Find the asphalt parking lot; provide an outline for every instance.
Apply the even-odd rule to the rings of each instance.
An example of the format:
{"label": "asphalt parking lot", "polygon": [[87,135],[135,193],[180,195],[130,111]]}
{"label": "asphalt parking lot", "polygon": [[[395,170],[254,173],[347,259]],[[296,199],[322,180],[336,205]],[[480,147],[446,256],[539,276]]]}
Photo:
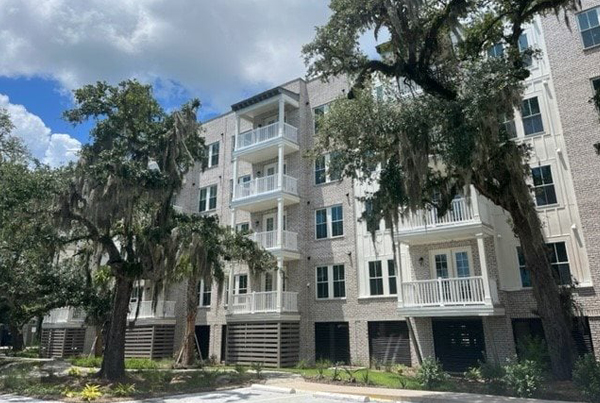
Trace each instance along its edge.
{"label": "asphalt parking lot", "polygon": [[[251,388],[251,387],[223,391],[184,395],[143,400],[144,402],[167,403],[197,403],[201,402],[220,403],[235,403],[239,402],[250,403],[275,402],[298,403],[339,403],[344,400],[316,396],[312,393],[298,391],[292,394],[279,393]],[[0,395],[0,403],[57,403],[56,401],[52,402],[45,400],[36,399],[25,397],[9,395]],[[133,403],[133,401],[120,403]]]}

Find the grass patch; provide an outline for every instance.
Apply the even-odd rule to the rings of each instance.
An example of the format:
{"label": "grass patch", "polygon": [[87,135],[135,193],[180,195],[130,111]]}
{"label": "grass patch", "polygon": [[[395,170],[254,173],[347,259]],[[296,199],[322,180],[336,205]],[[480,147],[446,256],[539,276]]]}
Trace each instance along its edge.
{"label": "grass patch", "polygon": [[[352,375],[343,370],[339,370],[336,374],[334,369],[324,369],[322,379],[330,380],[335,376],[342,382],[347,382],[365,385],[368,384],[372,386],[381,387],[401,389],[421,389],[419,382],[413,377],[390,372],[362,369],[352,371]],[[315,380],[319,379],[319,370],[312,368],[305,369],[287,368],[281,370],[286,372],[297,373],[308,379]]]}
{"label": "grass patch", "polygon": [[23,358],[39,358],[39,347],[35,346],[37,347],[29,347],[21,351],[13,351],[11,350],[7,352],[7,356]]}
{"label": "grass patch", "polygon": [[[162,360],[154,360],[142,358],[130,358],[125,360],[125,369],[138,370],[143,369],[147,370],[154,369],[168,369],[172,367],[173,361],[168,359]],[[79,357],[70,359],[69,361],[72,365],[76,366],[92,368],[100,368],[102,363],[102,357]]]}

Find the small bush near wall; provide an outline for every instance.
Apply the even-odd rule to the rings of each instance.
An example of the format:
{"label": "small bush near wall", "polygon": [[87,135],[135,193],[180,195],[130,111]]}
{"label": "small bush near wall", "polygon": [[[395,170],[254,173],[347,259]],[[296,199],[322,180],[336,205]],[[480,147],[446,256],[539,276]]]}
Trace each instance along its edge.
{"label": "small bush near wall", "polygon": [[440,363],[437,359],[429,357],[429,358],[424,359],[422,363],[417,372],[417,379],[420,383],[425,389],[434,389],[441,385],[448,379],[449,375],[445,372],[444,372]]}
{"label": "small bush near wall", "polygon": [[573,381],[588,402],[599,403],[600,401],[600,362],[598,362],[592,354],[588,354],[576,361],[573,373]]}
{"label": "small bush near wall", "polygon": [[533,361],[526,360],[509,364],[504,367],[505,373],[503,380],[507,388],[519,397],[532,397],[538,392],[544,381],[543,371],[538,363]]}

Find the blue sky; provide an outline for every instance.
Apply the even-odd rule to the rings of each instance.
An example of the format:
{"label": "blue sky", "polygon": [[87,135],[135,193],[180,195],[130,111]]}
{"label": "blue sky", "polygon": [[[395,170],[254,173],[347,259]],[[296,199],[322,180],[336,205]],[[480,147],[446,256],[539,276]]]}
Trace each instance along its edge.
{"label": "blue sky", "polygon": [[[230,105],[248,96],[306,74],[300,48],[314,37],[314,27],[325,23],[329,14],[326,0],[75,0],[1,0],[0,7],[0,107],[8,110],[16,127],[14,134],[23,138],[36,157],[52,165],[58,165],[77,158],[77,149],[88,140],[89,124],[75,127],[63,121],[60,114],[72,106],[72,89],[100,80],[114,83],[130,78],[153,84],[156,96],[166,110],[172,110],[193,97],[201,98],[200,120],[205,120],[229,110]],[[367,38],[362,43],[373,50],[374,40]]]}

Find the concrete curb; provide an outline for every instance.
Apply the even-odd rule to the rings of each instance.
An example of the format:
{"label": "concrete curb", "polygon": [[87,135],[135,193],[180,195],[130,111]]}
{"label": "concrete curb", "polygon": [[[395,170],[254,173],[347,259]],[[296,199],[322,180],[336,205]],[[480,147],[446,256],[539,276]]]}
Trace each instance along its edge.
{"label": "concrete curb", "polygon": [[318,392],[313,394],[314,397],[318,397],[337,400],[343,401],[362,402],[370,402],[370,398],[368,396],[358,395],[344,394],[325,392]]}
{"label": "concrete curb", "polygon": [[253,389],[268,392],[286,394],[295,394],[296,390],[292,388],[282,387],[273,386],[261,384],[252,384],[251,387]]}

